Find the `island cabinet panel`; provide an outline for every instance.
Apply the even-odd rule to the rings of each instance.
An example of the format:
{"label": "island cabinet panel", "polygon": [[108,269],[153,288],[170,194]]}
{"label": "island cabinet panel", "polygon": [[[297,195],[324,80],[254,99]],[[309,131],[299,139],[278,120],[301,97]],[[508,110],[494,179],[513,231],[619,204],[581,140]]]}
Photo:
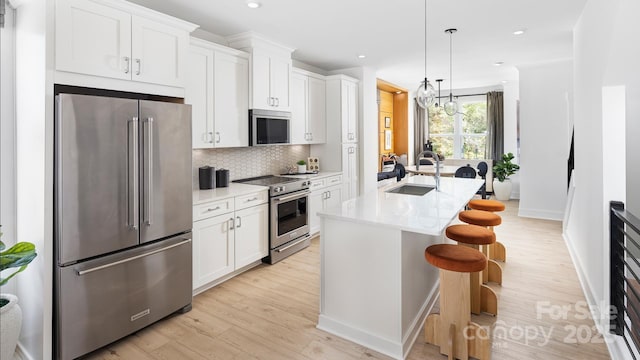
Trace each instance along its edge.
{"label": "island cabinet panel", "polygon": [[439,189],[430,191],[421,196],[396,193],[397,188],[409,184],[420,187],[435,187],[435,180],[431,177],[414,176],[397,183],[389,184],[350,200],[342,206],[330,206],[318,212],[322,224],[320,313],[318,321],[318,328],[389,356],[395,359],[405,359],[438,295],[439,269],[426,262],[424,258],[424,250],[429,246],[446,242],[444,231],[484,182],[477,179],[441,178]]}

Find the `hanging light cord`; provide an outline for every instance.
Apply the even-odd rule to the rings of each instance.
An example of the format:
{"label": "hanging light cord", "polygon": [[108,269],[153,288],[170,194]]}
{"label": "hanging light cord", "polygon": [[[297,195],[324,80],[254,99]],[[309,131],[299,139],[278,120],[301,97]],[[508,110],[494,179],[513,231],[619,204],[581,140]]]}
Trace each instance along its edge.
{"label": "hanging light cord", "polygon": [[449,101],[451,102],[453,101],[452,96],[453,81],[452,74],[452,36],[453,32],[451,29],[450,34],[450,97]]}
{"label": "hanging light cord", "polygon": [[425,0],[425,4],[424,8],[425,12],[425,20],[424,24],[425,28],[425,37],[424,42],[425,40],[424,49],[424,76],[425,74],[424,82],[424,86],[425,92],[427,89],[427,0]]}

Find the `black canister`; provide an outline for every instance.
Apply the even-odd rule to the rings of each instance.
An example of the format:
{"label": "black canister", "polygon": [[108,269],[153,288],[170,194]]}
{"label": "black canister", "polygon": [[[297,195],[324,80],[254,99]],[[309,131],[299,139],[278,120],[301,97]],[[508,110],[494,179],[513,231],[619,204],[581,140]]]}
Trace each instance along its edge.
{"label": "black canister", "polygon": [[215,167],[205,166],[199,168],[199,186],[200,190],[213,189],[216,187],[216,172]]}
{"label": "black canister", "polygon": [[229,185],[229,170],[225,169],[221,169],[216,171],[215,170],[216,187],[220,188],[221,187],[228,187]]}

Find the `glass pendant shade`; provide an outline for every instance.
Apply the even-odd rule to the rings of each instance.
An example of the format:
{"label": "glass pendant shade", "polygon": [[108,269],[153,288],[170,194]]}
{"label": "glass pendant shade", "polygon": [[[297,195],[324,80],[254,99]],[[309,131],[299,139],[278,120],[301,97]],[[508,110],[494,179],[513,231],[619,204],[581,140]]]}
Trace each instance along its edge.
{"label": "glass pendant shade", "polygon": [[450,116],[451,116],[455,115],[458,111],[458,105],[456,101],[455,101],[450,97],[449,101],[446,104],[445,102],[444,109],[446,114]]}
{"label": "glass pendant shade", "polygon": [[[426,109],[434,103],[436,95],[435,90],[431,83],[426,79],[421,82],[416,92],[416,99],[419,106]],[[425,81],[427,85],[425,87]]]}

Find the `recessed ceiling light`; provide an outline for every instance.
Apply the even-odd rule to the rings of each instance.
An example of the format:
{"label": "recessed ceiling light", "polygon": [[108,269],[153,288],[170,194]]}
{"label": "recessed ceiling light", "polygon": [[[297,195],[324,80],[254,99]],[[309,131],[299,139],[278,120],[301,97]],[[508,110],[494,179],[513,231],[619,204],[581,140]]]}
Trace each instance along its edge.
{"label": "recessed ceiling light", "polygon": [[496,62],[492,65],[496,66],[500,66],[504,64],[504,62],[499,61],[497,62]]}
{"label": "recessed ceiling light", "polygon": [[403,92],[399,90],[395,92],[397,93],[395,94],[400,94]]}
{"label": "recessed ceiling light", "polygon": [[366,55],[362,54],[360,54],[356,56],[360,59],[362,59],[366,58]]}
{"label": "recessed ceiling light", "polygon": [[519,36],[517,35],[522,35],[527,31],[524,29],[520,29],[515,31],[514,30],[513,35]]}
{"label": "recessed ceiling light", "polygon": [[247,3],[246,3],[249,8],[255,9],[261,7],[261,3],[260,3],[256,1],[247,1]]}
{"label": "recessed ceiling light", "polygon": [[505,84],[509,81],[505,80],[500,81],[503,83],[501,84]]}

